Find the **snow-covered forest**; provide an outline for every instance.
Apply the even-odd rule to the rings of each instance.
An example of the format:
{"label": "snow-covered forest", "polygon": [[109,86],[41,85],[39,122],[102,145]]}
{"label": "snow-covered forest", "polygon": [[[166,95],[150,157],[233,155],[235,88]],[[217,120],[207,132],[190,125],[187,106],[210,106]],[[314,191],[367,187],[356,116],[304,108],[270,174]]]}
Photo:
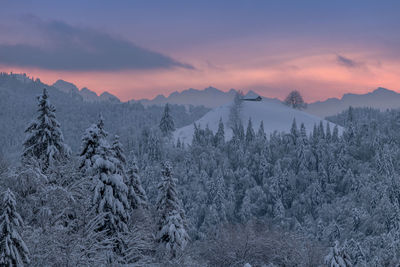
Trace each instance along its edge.
{"label": "snow-covered forest", "polygon": [[[0,73],[0,121],[3,125],[0,131],[0,151],[13,161],[19,160],[23,142],[25,137],[24,132],[28,123],[33,119],[33,114],[37,111],[36,97],[42,93],[43,88],[47,88],[51,97],[51,102],[57,107],[57,118],[60,123],[65,140],[76,155],[80,147],[82,134],[89,125],[97,120],[100,113],[104,118],[107,127],[112,135],[118,134],[127,151],[144,130],[159,124],[163,110],[163,106],[144,106],[140,103],[132,101],[123,103],[107,102],[86,102],[78,95],[65,93],[52,86],[43,83],[38,79],[29,78],[25,75],[17,74]],[[171,113],[175,120],[176,127],[181,127],[191,123],[204,115],[209,109],[199,106],[170,105]]]}
{"label": "snow-covered forest", "polygon": [[[79,110],[81,117],[76,117],[52,104],[53,92],[45,89],[41,91],[30,121],[20,130],[20,122],[12,121],[22,114],[3,114],[2,118],[11,117],[2,124],[0,171],[1,208],[0,213],[0,264],[7,266],[117,266],[121,265],[136,266],[398,266],[400,255],[400,187],[399,174],[400,110],[381,111],[367,108],[350,109],[327,119],[345,128],[341,135],[338,128],[321,123],[307,133],[303,124],[293,121],[290,133],[276,133],[266,136],[263,124],[253,126],[251,120],[244,122],[237,118],[228,126],[221,122],[216,133],[196,125],[192,143],[186,144],[174,139],[172,133],[178,125],[193,121],[207,109],[193,108],[191,114],[182,106],[144,107],[134,103],[108,104],[85,104],[89,110]],[[226,141],[224,133],[227,127],[233,127],[233,138]],[[10,137],[12,145],[5,133],[10,134],[11,128],[15,137],[25,134],[25,140]],[[71,116],[67,126],[59,122],[58,117]],[[38,81],[30,83],[36,89],[43,84]],[[9,76],[3,75],[3,81],[14,82]],[[7,156],[10,151],[18,153],[19,157]],[[134,131],[131,136],[123,126]],[[76,103],[66,97],[64,102]],[[132,109],[131,113],[120,113]],[[86,124],[82,131],[81,124]]]}

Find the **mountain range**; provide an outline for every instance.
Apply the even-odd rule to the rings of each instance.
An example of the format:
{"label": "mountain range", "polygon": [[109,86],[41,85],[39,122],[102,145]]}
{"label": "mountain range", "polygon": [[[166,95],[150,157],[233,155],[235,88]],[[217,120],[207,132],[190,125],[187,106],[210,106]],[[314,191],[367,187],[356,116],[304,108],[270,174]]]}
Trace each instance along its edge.
{"label": "mountain range", "polygon": [[[380,87],[371,92],[364,94],[355,94],[351,93],[345,94],[340,98],[330,98],[326,100],[309,103],[304,111],[322,118],[337,114],[351,106],[356,107],[370,107],[382,110],[394,108],[400,108],[400,94],[394,91]],[[202,90],[192,88],[178,92],[176,91],[167,96],[159,95],[152,99],[146,99],[132,100],[129,102],[139,102],[145,106],[156,105],[165,105],[166,103],[183,105],[202,106],[209,108],[214,108],[231,102],[238,90],[232,89],[226,92],[213,87],[209,87]],[[58,80],[52,86],[63,92],[68,94],[74,98],[80,99],[86,102],[98,102],[107,101],[117,103],[121,101],[115,96],[107,92],[105,92],[99,95],[85,87],[80,89],[72,83],[62,80]],[[28,83],[34,81],[24,74],[11,74],[21,82]],[[245,95],[247,99],[261,95],[251,90]],[[263,97],[263,99],[273,100],[280,103],[280,99]]]}
{"label": "mountain range", "polygon": [[59,79],[52,86],[60,90],[61,91],[66,93],[73,97],[78,98],[82,98],[83,101],[90,102],[99,102],[103,101],[120,102],[120,100],[115,96],[107,92],[103,92],[102,94],[98,96],[96,92],[92,91],[85,87],[80,90],[79,90],[77,86],[72,83]]}
{"label": "mountain range", "polygon": [[351,106],[354,107],[369,107],[378,109],[382,110],[389,109],[400,108],[400,94],[394,91],[385,88],[379,87],[373,91],[365,94],[353,94],[351,93],[342,95],[342,98],[330,98],[324,101],[319,101],[312,103],[308,104],[306,111],[307,112],[321,117],[325,117],[337,114]]}
{"label": "mountain range", "polygon": [[209,108],[212,108],[231,102],[234,97],[236,93],[236,90],[232,89],[227,92],[225,92],[213,87],[209,87],[202,90],[194,89],[192,88],[179,92],[176,91],[172,93],[167,97],[161,94],[150,100],[148,99],[141,99],[137,101],[140,102],[144,105],[165,105],[166,103],[175,104],[190,105],[197,106],[202,105]]}
{"label": "mountain range", "polygon": [[[330,98],[324,101],[320,101],[309,103],[304,111],[322,118],[336,114],[350,107],[370,107],[382,110],[396,108],[400,108],[400,94],[391,90],[379,87],[371,92],[364,94],[351,94],[353,93],[344,94],[342,98]],[[189,105],[202,105],[209,108],[214,108],[231,102],[237,90],[232,89],[227,92],[222,91],[213,87],[209,87],[202,90],[192,89],[185,90],[181,92],[174,92],[167,97],[160,95],[151,100],[143,99],[138,101],[145,105],[163,105],[167,103]],[[260,95],[251,90],[244,96],[248,98],[259,96]],[[281,102],[279,99],[274,98],[262,97],[265,99]]]}

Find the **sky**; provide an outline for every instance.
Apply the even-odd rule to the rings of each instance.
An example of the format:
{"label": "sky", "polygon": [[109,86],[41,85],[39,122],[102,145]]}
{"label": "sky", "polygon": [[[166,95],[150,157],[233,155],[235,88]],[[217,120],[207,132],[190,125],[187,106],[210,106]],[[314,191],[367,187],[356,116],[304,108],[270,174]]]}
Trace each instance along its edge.
{"label": "sky", "polygon": [[345,93],[365,93],[382,86],[400,93],[400,0],[337,0],[333,1],[311,0],[247,0],[157,1],[147,0],[125,1],[82,0],[54,1],[46,0],[26,1],[2,0],[0,11],[0,71],[17,73],[21,71],[50,84],[60,79],[72,82],[80,88],[86,87],[98,93],[108,91],[123,100],[152,98],[159,94],[167,95],[190,88],[202,89],[211,86],[227,91],[233,88],[245,91],[252,90],[264,96],[283,98],[292,90],[299,90],[307,102],[341,96]]}

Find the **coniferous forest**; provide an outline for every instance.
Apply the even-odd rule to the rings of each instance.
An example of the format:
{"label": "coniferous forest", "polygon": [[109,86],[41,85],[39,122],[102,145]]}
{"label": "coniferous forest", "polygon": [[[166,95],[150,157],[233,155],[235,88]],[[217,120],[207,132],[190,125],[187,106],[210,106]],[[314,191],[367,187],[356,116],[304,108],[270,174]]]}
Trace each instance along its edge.
{"label": "coniferous forest", "polygon": [[[0,166],[1,209],[0,213],[0,264],[4,266],[266,266],[396,266],[400,257],[400,185],[399,174],[400,110],[381,111],[368,108],[351,108],[327,119],[341,126],[332,128],[322,123],[309,130],[294,120],[289,134],[276,132],[267,137],[263,124],[253,126],[251,118],[246,122],[237,119],[230,127],[220,122],[217,133],[196,124],[192,143],[186,144],[171,137],[177,123],[168,104],[161,112],[159,122],[145,128],[131,140],[121,141],[118,135],[110,134],[109,122],[101,115],[81,133],[80,148],[75,152],[64,139],[61,125],[57,119],[59,113],[51,101],[51,94],[45,88],[37,99],[37,110],[25,129],[25,140],[21,145],[20,158],[13,163],[3,155]],[[233,127],[233,139],[226,140],[224,130]]]}

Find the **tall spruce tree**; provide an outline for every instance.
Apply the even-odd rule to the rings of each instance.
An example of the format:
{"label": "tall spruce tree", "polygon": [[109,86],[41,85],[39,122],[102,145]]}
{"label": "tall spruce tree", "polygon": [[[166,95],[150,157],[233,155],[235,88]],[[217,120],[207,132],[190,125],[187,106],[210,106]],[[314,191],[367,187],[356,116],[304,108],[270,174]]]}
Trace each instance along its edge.
{"label": "tall spruce tree", "polygon": [[172,175],[172,168],[169,162],[165,162],[162,171],[162,180],[158,186],[159,192],[157,203],[157,209],[159,216],[158,226],[157,241],[165,247],[173,259],[177,254],[185,248],[189,239],[186,229],[184,216],[185,217],[183,208],[176,189],[176,180]]}
{"label": "tall spruce tree", "polygon": [[147,195],[141,184],[139,173],[135,157],[131,155],[131,158],[128,163],[127,179],[126,183],[128,188],[128,200],[130,204],[132,209],[136,209],[140,208],[143,209],[147,209],[148,207],[148,200]]}
{"label": "tall spruce tree", "polygon": [[260,140],[266,141],[264,140],[266,140],[266,134],[264,129],[264,125],[263,121],[261,121],[258,129],[256,137]]}
{"label": "tall spruce tree", "polygon": [[129,204],[127,198],[127,194],[128,190],[126,185],[123,180],[123,178],[118,172],[116,166],[112,162],[116,160],[113,157],[107,142],[102,140],[100,147],[99,155],[95,156],[94,174],[95,178],[94,193],[93,202],[96,208],[98,214],[102,213],[107,214],[106,219],[103,226],[112,232],[122,232],[127,231],[126,224],[129,218],[127,211],[129,208]]}
{"label": "tall spruce tree", "polygon": [[102,117],[98,122],[87,129],[82,139],[82,149],[80,155],[80,169],[91,179],[92,183],[93,196],[92,200],[94,208],[95,214],[104,214],[104,219],[100,225],[98,230],[105,230],[111,235],[121,232],[127,231],[127,222],[129,218],[128,211],[130,207],[127,197],[128,189],[118,167],[120,161],[116,157],[116,152],[110,146],[106,139],[107,133],[103,127],[104,123]]}
{"label": "tall spruce tree", "polygon": [[246,136],[245,139],[247,144],[251,143],[255,138],[255,133],[252,125],[252,121],[251,118],[249,118],[246,132]]}
{"label": "tall spruce tree", "polygon": [[56,118],[55,112],[56,110],[54,106],[50,103],[47,90],[43,88],[43,93],[38,98],[38,116],[29,125],[25,131],[27,135],[26,139],[23,145],[24,146],[22,156],[23,162],[28,163],[32,160],[38,161],[43,171],[57,163],[69,157],[70,153],[70,149],[64,142],[63,135],[61,131],[60,124]]}
{"label": "tall spruce tree", "polygon": [[160,122],[159,127],[161,131],[164,136],[170,136],[175,129],[174,122],[172,116],[170,115],[170,111],[168,103],[165,106],[163,115]]}
{"label": "tall spruce tree", "polygon": [[8,189],[4,192],[3,201],[3,206],[2,208],[3,212],[0,218],[0,266],[22,266],[30,263],[29,256],[29,252],[27,246],[22,238],[19,233],[20,228],[23,227],[23,221],[16,209],[16,202],[14,194]]}
{"label": "tall spruce tree", "polygon": [[217,146],[217,147],[224,144],[225,140],[224,125],[222,119],[223,118],[220,118],[218,126],[218,129],[215,135],[214,140],[215,146]]}
{"label": "tall spruce tree", "polygon": [[105,219],[101,227],[101,231],[105,229],[111,234],[114,234],[118,232],[125,232],[128,230],[126,225],[129,218],[128,212],[129,208],[129,205],[127,197],[128,189],[117,169],[115,165],[115,159],[108,143],[105,139],[101,139],[98,152],[93,159],[94,164],[92,171],[94,186],[93,204],[97,214],[105,214]]}
{"label": "tall spruce tree", "polygon": [[81,151],[79,155],[80,157],[79,169],[83,171],[84,172],[90,171],[94,163],[94,157],[98,152],[100,144],[100,140],[105,137],[104,136],[104,135],[99,127],[99,124],[93,124],[87,129],[86,130],[82,138]]}
{"label": "tall spruce tree", "polygon": [[125,167],[125,166],[127,162],[122,146],[122,145],[119,140],[119,136],[117,135],[115,135],[113,141],[111,149],[112,149],[113,155],[116,160],[115,162],[117,170],[117,172],[124,178],[124,182],[126,180]]}

